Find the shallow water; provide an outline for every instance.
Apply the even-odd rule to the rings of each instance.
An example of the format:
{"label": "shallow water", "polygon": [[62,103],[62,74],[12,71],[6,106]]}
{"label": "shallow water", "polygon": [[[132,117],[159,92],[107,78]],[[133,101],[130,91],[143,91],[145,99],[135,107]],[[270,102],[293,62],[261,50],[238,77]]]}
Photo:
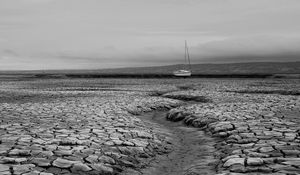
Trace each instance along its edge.
{"label": "shallow water", "polygon": [[208,174],[214,174],[216,173],[214,165],[215,160],[213,156],[215,151],[214,145],[216,142],[216,140],[207,135],[201,129],[184,126],[184,124],[180,122],[175,122],[167,121],[165,116],[166,116],[167,111],[155,111],[157,112],[147,113],[139,117],[143,120],[154,126],[156,130],[162,135],[171,139],[171,142],[173,146],[173,150],[168,154],[162,155],[153,161],[148,168],[141,170],[142,174],[150,175],[154,174],[167,175],[194,175],[199,174],[203,175]]}

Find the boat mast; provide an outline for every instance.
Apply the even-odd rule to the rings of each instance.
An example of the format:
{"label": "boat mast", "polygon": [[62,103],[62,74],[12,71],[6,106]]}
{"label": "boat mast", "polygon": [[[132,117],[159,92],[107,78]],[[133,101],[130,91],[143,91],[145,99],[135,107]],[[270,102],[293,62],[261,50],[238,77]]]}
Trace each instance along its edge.
{"label": "boat mast", "polygon": [[187,59],[187,48],[186,50],[187,46],[186,39],[185,42],[185,56],[184,54],[185,58],[184,56],[185,60],[184,65],[185,63],[184,69],[186,67]]}
{"label": "boat mast", "polygon": [[190,60],[189,53],[187,45],[187,42],[185,40],[186,53],[188,61],[189,67],[190,72],[191,71],[191,67]]}

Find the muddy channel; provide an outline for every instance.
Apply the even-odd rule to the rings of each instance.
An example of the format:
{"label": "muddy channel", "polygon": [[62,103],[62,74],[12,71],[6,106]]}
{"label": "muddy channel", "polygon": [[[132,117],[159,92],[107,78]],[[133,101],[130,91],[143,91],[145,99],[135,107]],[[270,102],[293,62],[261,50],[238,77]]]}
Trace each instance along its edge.
{"label": "muddy channel", "polygon": [[141,170],[141,173],[147,175],[159,174],[160,175],[195,175],[199,174],[203,175],[208,174],[216,174],[215,167],[216,161],[214,158],[214,154],[216,151],[214,147],[216,140],[198,128],[190,127],[186,126],[181,122],[174,122],[166,120],[166,115],[167,111],[156,111],[144,114],[138,117],[151,126],[158,132],[163,136],[170,140],[172,147],[171,152],[167,154],[159,155],[155,160],[151,162],[148,168]]}

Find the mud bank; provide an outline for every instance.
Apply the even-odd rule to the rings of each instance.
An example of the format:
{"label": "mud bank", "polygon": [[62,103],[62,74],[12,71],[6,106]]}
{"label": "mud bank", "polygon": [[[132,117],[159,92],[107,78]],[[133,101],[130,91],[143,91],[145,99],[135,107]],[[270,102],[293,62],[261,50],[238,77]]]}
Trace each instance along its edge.
{"label": "mud bank", "polygon": [[145,174],[148,175],[152,174],[169,175],[183,175],[194,174],[192,175],[201,174],[216,174],[215,167],[216,161],[213,156],[216,151],[214,147],[216,140],[213,138],[205,134],[205,132],[200,130],[199,128],[189,127],[180,122],[173,122],[166,120],[166,115],[167,111],[155,111],[153,112],[147,113],[139,116],[143,121],[152,126],[154,130],[158,131],[162,137],[164,137],[171,142],[172,147],[170,153],[158,156],[150,163],[148,168],[141,170],[141,174]]}

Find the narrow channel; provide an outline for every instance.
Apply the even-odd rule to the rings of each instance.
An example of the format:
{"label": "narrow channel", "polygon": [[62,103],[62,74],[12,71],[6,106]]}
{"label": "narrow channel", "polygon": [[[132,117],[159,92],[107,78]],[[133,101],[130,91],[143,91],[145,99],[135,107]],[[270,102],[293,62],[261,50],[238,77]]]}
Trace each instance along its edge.
{"label": "narrow channel", "polygon": [[198,128],[185,126],[182,122],[174,122],[166,120],[166,115],[167,111],[156,111],[144,114],[138,117],[155,127],[153,128],[162,135],[171,139],[172,147],[172,151],[168,154],[158,156],[158,158],[150,164],[149,168],[143,169],[141,174],[150,175],[156,174],[163,175],[195,175],[216,174],[215,167],[215,163],[214,154],[215,150],[214,145],[217,142],[213,138],[205,134],[206,133]]}

